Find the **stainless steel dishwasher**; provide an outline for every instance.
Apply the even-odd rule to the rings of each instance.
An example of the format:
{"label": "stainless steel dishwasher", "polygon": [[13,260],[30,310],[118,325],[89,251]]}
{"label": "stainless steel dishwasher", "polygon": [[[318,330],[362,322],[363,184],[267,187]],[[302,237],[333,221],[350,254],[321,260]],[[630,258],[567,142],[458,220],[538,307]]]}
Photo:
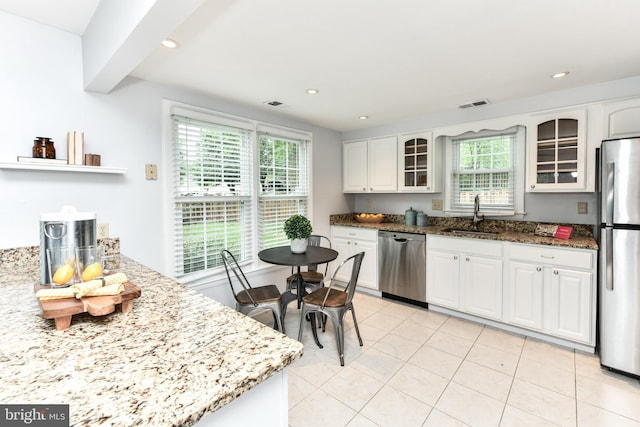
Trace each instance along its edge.
{"label": "stainless steel dishwasher", "polygon": [[383,296],[409,302],[423,306],[427,306],[426,301],[426,236],[422,234],[407,233],[384,231],[378,231],[378,272],[379,288]]}

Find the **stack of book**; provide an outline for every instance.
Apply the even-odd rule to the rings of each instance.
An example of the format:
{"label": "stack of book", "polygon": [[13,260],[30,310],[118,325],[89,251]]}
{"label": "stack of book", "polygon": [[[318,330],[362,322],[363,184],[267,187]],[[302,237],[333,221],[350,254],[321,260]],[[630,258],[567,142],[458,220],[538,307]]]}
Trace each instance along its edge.
{"label": "stack of book", "polygon": [[67,165],[67,159],[57,159],[39,158],[35,157],[17,156],[17,161],[20,163],[41,164],[58,165]]}

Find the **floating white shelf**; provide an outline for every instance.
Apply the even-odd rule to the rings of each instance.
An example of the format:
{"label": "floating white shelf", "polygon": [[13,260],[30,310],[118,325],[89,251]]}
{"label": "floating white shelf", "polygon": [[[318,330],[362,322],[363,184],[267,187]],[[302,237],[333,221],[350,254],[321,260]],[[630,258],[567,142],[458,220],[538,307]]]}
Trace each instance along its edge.
{"label": "floating white shelf", "polygon": [[50,164],[17,163],[0,163],[0,169],[9,169],[30,170],[49,171],[72,172],[92,173],[113,174],[125,174],[127,170],[126,168],[121,168],[98,166],[70,165],[60,164],[62,165]]}

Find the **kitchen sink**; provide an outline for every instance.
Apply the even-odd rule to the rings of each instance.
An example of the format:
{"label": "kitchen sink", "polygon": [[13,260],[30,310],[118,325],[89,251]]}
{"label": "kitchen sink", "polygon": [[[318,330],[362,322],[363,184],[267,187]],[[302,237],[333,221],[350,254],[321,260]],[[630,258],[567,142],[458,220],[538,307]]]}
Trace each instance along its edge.
{"label": "kitchen sink", "polygon": [[494,232],[489,232],[472,230],[456,229],[448,228],[450,229],[444,229],[443,232],[451,233],[454,234],[458,235],[481,236],[496,236],[500,233]]}

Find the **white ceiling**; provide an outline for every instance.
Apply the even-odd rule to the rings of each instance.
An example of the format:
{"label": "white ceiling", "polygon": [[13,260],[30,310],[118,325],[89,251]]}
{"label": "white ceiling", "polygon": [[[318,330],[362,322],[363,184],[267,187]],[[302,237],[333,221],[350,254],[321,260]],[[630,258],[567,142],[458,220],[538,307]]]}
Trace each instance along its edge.
{"label": "white ceiling", "polygon": [[[496,103],[563,89],[640,75],[640,0],[321,0],[206,0],[194,13],[169,35],[178,41],[180,48],[173,51],[157,48],[128,73],[142,79],[187,88],[287,115],[338,131],[347,131],[455,109],[461,104],[485,98]],[[101,0],[0,0],[1,10],[82,35]],[[559,71],[571,71],[564,79],[551,79],[550,75]],[[272,108],[263,102],[277,99],[284,105]],[[321,93],[312,96],[305,93],[306,88],[317,88]],[[369,121],[358,120],[360,115],[369,115]]]}

